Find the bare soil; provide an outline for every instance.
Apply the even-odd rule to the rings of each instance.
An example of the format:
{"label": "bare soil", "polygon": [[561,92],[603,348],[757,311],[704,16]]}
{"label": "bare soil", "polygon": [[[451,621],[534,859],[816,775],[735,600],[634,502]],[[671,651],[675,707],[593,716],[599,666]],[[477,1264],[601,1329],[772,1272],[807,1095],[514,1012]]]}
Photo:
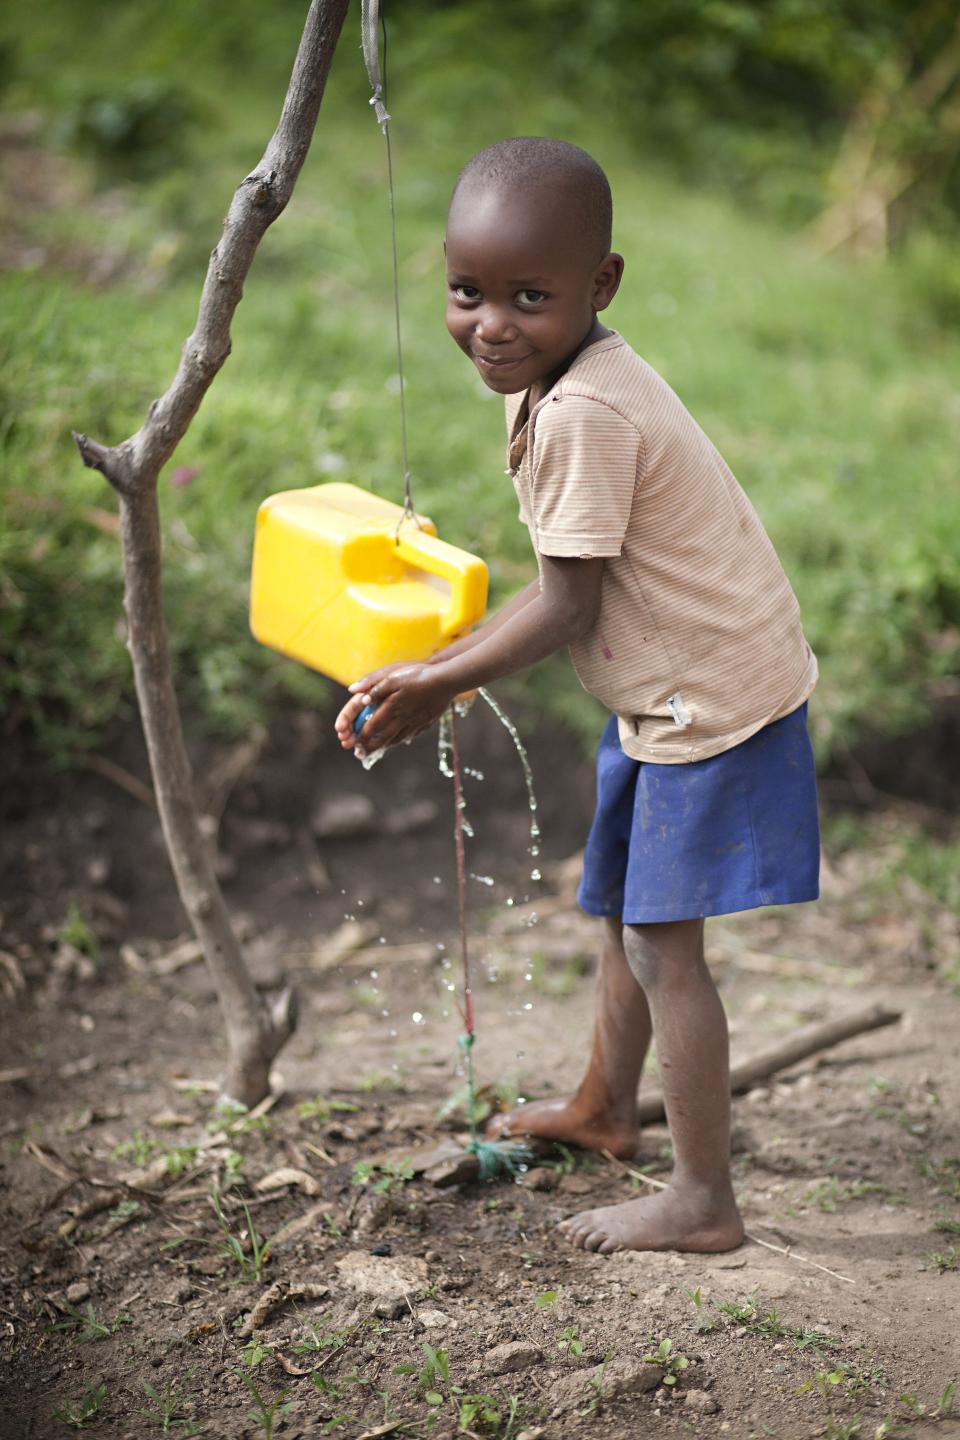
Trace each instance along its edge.
{"label": "bare soil", "polygon": [[[135,734],[119,735],[100,771],[54,776],[27,755],[11,757],[2,780],[0,1183],[5,1220],[0,1237],[0,1437],[65,1436],[71,1413],[92,1437],[138,1437],[165,1433],[227,1439],[268,1434],[244,1375],[268,1406],[283,1392],[276,1435],[605,1436],[960,1436],[960,1422],[936,1411],[946,1386],[960,1376],[960,1156],[956,976],[960,947],[957,922],[920,889],[890,882],[882,845],[825,861],[821,903],[711,921],[707,946],[730,1018],[735,1060],[806,1024],[880,1001],[902,1012],[900,1024],[846,1042],[735,1101],[735,1171],[750,1241],[730,1255],[582,1254],[555,1232],[563,1215],[636,1194],[637,1181],[601,1157],[557,1150],[512,1179],[445,1188],[409,1174],[408,1156],[443,1139],[463,1139],[450,789],[428,740],[392,756],[368,774],[335,747],[326,720],[293,712],[244,745],[195,744],[202,799],[218,828],[222,879],[260,983],[296,980],[302,1015],[262,1114],[223,1118],[215,1109],[221,1034],[213,991],[188,942],[153,811],[121,786],[147,769]],[[478,1013],[477,1072],[488,1104],[562,1092],[575,1084],[589,1036],[596,925],[577,912],[572,887],[591,808],[592,772],[570,739],[525,717],[541,802],[542,855],[530,856],[526,794],[508,736],[481,713],[463,724],[464,763],[486,775],[468,780],[470,902]],[[668,1132],[651,1125],[637,1163],[656,1178],[669,1173]],[[881,812],[874,824],[893,840],[918,813]],[[273,1239],[259,1270],[250,1230]],[[668,1340],[667,1367],[647,1360]],[[272,1285],[274,1304],[253,1310]]]}

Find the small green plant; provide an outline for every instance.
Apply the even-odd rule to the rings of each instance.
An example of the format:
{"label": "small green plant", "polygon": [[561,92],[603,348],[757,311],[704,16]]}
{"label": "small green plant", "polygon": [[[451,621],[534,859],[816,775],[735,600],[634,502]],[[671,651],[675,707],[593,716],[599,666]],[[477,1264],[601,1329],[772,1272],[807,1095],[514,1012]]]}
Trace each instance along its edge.
{"label": "small green plant", "polygon": [[960,1157],[948,1157],[941,1159],[924,1159],[919,1164],[918,1169],[921,1176],[931,1181],[938,1192],[951,1199],[960,1200]]}
{"label": "small green plant", "polygon": [[333,1114],[352,1113],[357,1113],[359,1107],[351,1102],[330,1100],[319,1095],[314,1098],[300,1103],[295,1108],[295,1112],[299,1118],[306,1120],[314,1120],[321,1124],[327,1123]]}
{"label": "small green plant", "polygon": [[346,1346],[356,1332],[358,1327],[354,1325],[341,1330],[335,1330],[324,1334],[318,1333],[316,1325],[310,1325],[309,1338],[301,1340],[292,1347],[294,1353],[303,1355],[321,1353],[328,1350],[338,1350]]}
{"label": "small green plant", "polygon": [[839,1364],[831,1370],[824,1369],[816,1371],[814,1375],[803,1382],[797,1389],[797,1395],[805,1394],[815,1389],[826,1399],[835,1388],[843,1384],[847,1378],[848,1371],[846,1365]]}
{"label": "small green plant", "polygon": [[275,1425],[290,1409],[286,1391],[282,1391],[271,1400],[265,1398],[251,1375],[243,1371],[236,1371],[239,1377],[251,1395],[253,1402],[253,1408],[247,1412],[249,1418],[260,1425],[265,1440],[273,1440]]}
{"label": "small green plant", "polygon": [[578,1358],[582,1357],[584,1350],[584,1343],[580,1337],[579,1330],[577,1326],[570,1326],[561,1331],[557,1338],[558,1346],[569,1355]]}
{"label": "small green plant", "polygon": [[861,1433],[862,1417],[858,1416],[848,1421],[842,1422],[829,1422],[824,1432],[824,1440],[852,1440]]}
{"label": "small green plant", "polygon": [[81,1311],[65,1305],[66,1316],[51,1327],[55,1331],[75,1331],[74,1342],[78,1344],[88,1343],[104,1339],[116,1333],[121,1327],[132,1323],[130,1315],[123,1311],[118,1311],[111,1321],[105,1323],[97,1320],[92,1303],[88,1301]]}
{"label": "small green plant", "polygon": [[56,932],[56,938],[59,942],[72,945],[76,950],[85,955],[97,965],[101,957],[99,943],[96,936],[83,916],[76,902],[72,902],[66,918]]}
{"label": "small green plant", "polygon": [[184,1143],[176,1145],[168,1145],[144,1134],[141,1130],[136,1130],[131,1138],[117,1145],[113,1152],[115,1158],[130,1156],[136,1166],[144,1168],[154,1159],[162,1155],[165,1159],[166,1173],[172,1177],[177,1177],[196,1160],[199,1147],[197,1143]]}
{"label": "small green plant", "polygon": [[497,1436],[499,1440],[513,1440],[524,1421],[524,1413],[518,1396],[510,1395],[504,1402],[492,1394],[462,1394],[456,1402],[458,1428],[460,1433],[468,1435],[486,1434]]}
{"label": "small green plant", "polygon": [[270,1257],[270,1241],[263,1238],[256,1229],[246,1202],[241,1202],[246,1223],[245,1228],[249,1254],[242,1235],[235,1235],[223,1211],[219,1192],[215,1184],[210,1188],[210,1200],[221,1233],[219,1239],[205,1242],[212,1245],[226,1258],[235,1261],[245,1279],[259,1283],[263,1269]]}
{"label": "small green plant", "polygon": [[643,1362],[657,1365],[666,1371],[662,1383],[669,1387],[675,1386],[679,1376],[690,1364],[689,1358],[681,1353],[675,1353],[672,1339],[664,1338],[659,1341],[656,1351],[643,1356]]}
{"label": "small green plant", "polygon": [[822,1211],[833,1214],[841,1205],[873,1195],[890,1198],[889,1187],[874,1182],[866,1181],[842,1182],[832,1177],[809,1188],[801,1199],[801,1205],[812,1204]]}
{"label": "small green plant", "polygon": [[[404,1082],[397,1074],[390,1072],[371,1071],[360,1077],[357,1082],[358,1088],[365,1092],[388,1091],[404,1091],[406,1087]],[[380,1003],[379,992],[374,992],[374,1004]]]}
{"label": "small green plant", "polygon": [[253,1338],[247,1343],[242,1352],[244,1362],[250,1370],[256,1369],[268,1355],[272,1353],[271,1347]]}
{"label": "small green plant", "polygon": [[939,1273],[960,1270],[960,1246],[952,1245],[942,1252],[934,1251],[928,1252],[927,1259],[936,1266]]}
{"label": "small green plant", "polygon": [[184,1440],[199,1433],[191,1420],[182,1413],[184,1398],[175,1386],[170,1386],[168,1390],[162,1394],[148,1382],[144,1380],[143,1388],[153,1405],[142,1412],[143,1417],[148,1424],[159,1428],[164,1435],[176,1434]]}
{"label": "small green plant", "polygon": [[373,1193],[382,1194],[402,1189],[404,1185],[414,1178],[412,1166],[409,1161],[387,1162],[381,1166],[362,1161],[355,1164],[351,1179],[352,1184],[359,1186],[368,1185],[379,1171],[379,1176],[371,1186]]}
{"label": "small green plant", "polygon": [[546,1308],[554,1304],[559,1296],[559,1290],[547,1290],[536,1297],[535,1302],[538,1308]]}
{"label": "small green plant", "polygon": [[949,1382],[944,1387],[935,1405],[930,1409],[919,1399],[918,1395],[912,1392],[903,1392],[898,1397],[900,1403],[916,1418],[926,1418],[939,1419],[949,1417],[953,1412],[953,1403],[956,1392],[956,1382]]}
{"label": "small green plant", "polygon": [[934,1231],[942,1233],[960,1235],[960,1221],[944,1218],[935,1223],[933,1227]]}
{"label": "small green plant", "polygon": [[603,1385],[606,1368],[614,1352],[609,1351],[601,1362],[599,1374],[596,1379],[590,1382],[590,1396],[585,1409],[577,1413],[582,1417],[594,1417],[601,1412],[603,1404]]}
{"label": "small green plant", "polygon": [[108,1396],[107,1386],[102,1382],[95,1386],[88,1387],[79,1399],[66,1401],[62,1407],[53,1412],[50,1417],[77,1430],[83,1429],[91,1418],[100,1411]]}
{"label": "small green plant", "polygon": [[252,1116],[248,1107],[241,1102],[228,1099],[219,1099],[205,1128],[210,1135],[223,1133],[231,1138],[251,1133],[268,1134],[272,1127],[272,1119],[268,1114]]}

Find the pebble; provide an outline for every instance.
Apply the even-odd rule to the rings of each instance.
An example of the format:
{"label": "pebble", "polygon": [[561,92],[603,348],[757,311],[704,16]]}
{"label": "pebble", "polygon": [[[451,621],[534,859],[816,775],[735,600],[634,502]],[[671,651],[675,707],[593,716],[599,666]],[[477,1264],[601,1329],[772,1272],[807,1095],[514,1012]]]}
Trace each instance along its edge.
{"label": "pebble", "polygon": [[88,1299],[91,1293],[91,1285],[85,1280],[79,1280],[70,1284],[67,1288],[65,1293],[68,1303],[75,1305],[80,1303]]}
{"label": "pebble", "polygon": [[485,1373],[495,1375],[511,1373],[529,1368],[542,1359],[542,1353],[536,1345],[527,1341],[515,1341],[496,1346],[485,1354],[482,1368]]}
{"label": "pebble", "polygon": [[701,1389],[691,1389],[683,1392],[683,1400],[686,1407],[700,1414],[714,1414],[718,1412],[720,1406],[714,1396]]}
{"label": "pebble", "polygon": [[426,1262],[418,1257],[389,1257],[375,1256],[359,1251],[352,1251],[336,1262],[336,1267],[345,1283],[356,1292],[384,1299],[404,1301],[406,1295],[418,1293],[427,1284],[428,1270]]}
{"label": "pebble", "polygon": [[561,1377],[551,1388],[550,1399],[555,1409],[562,1411],[580,1404],[600,1387],[603,1400],[608,1401],[650,1392],[662,1381],[665,1371],[659,1366],[641,1363],[624,1357],[616,1357],[605,1365],[601,1364]]}
{"label": "pebble", "polygon": [[311,828],[317,839],[341,839],[365,837],[376,833],[379,827],[377,812],[372,800],[363,793],[347,793],[322,801],[311,818]]}
{"label": "pebble", "polygon": [[545,1167],[533,1167],[526,1172],[523,1177],[523,1184],[528,1188],[539,1191],[551,1191],[557,1188],[560,1178],[559,1174],[556,1170]]}

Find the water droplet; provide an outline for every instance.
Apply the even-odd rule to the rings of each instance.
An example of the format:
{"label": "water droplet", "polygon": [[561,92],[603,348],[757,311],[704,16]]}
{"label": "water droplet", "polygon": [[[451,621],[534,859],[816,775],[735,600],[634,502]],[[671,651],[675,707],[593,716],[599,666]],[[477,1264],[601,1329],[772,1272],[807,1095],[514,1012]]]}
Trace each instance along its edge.
{"label": "water droplet", "polygon": [[530,873],[531,880],[538,882],[542,879],[541,871],[537,868],[533,868]]}
{"label": "water droplet", "polygon": [[440,876],[433,876],[433,883],[437,885],[441,885],[442,881]]}
{"label": "water droplet", "polygon": [[506,907],[513,907],[515,903],[514,897],[508,897],[505,902]]}
{"label": "water droplet", "polygon": [[532,1002],[526,1002],[522,1007],[524,1011],[531,1011],[533,1007]]}
{"label": "water droplet", "polygon": [[[386,937],[381,935],[379,938],[378,942],[381,946],[386,944]],[[538,874],[532,878],[539,878]]]}
{"label": "water droplet", "polygon": [[379,979],[379,972],[376,970],[371,970],[369,973],[370,978],[374,980]]}
{"label": "water droplet", "polygon": [[491,887],[495,884],[495,879],[491,876],[476,874],[478,873],[471,872],[469,877],[486,886]]}
{"label": "water droplet", "polygon": [[388,1033],[390,1038],[396,1038],[398,1034],[397,1029],[391,1028]]}
{"label": "water droplet", "polygon": [[382,1017],[389,1018],[391,1012],[387,1009],[382,1009],[381,1012]]}
{"label": "water droplet", "polygon": [[421,1012],[417,1011],[412,1012],[411,1019],[415,1025],[421,1025],[425,1023],[425,1017]]}

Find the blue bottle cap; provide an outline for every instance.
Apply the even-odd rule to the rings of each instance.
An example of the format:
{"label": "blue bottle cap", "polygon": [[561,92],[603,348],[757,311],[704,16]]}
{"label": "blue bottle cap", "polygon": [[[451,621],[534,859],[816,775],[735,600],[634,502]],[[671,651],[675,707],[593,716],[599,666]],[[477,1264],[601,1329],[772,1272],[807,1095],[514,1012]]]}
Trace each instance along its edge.
{"label": "blue bottle cap", "polygon": [[359,734],[366,722],[374,712],[375,708],[373,705],[366,705],[357,716],[353,726],[355,734]]}

